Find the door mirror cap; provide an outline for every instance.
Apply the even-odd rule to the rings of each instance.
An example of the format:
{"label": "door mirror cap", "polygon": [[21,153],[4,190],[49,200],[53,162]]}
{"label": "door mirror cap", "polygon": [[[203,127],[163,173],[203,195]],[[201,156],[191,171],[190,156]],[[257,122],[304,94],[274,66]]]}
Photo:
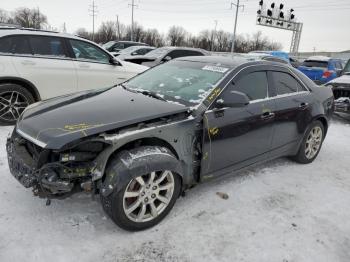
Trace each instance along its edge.
{"label": "door mirror cap", "polygon": [[115,57],[113,57],[110,59],[110,63],[113,65],[118,66],[122,66],[122,65],[119,60]]}
{"label": "door mirror cap", "polygon": [[136,51],[134,52],[132,52],[131,55],[134,56],[138,54]]}
{"label": "door mirror cap", "polygon": [[223,108],[227,107],[234,108],[244,107],[249,104],[250,101],[247,95],[243,93],[236,91],[232,91],[227,95],[225,100],[221,99],[216,100],[215,105],[216,108]]}
{"label": "door mirror cap", "polygon": [[166,58],[165,56],[163,60],[166,62],[171,60],[173,59],[169,56],[166,56]]}

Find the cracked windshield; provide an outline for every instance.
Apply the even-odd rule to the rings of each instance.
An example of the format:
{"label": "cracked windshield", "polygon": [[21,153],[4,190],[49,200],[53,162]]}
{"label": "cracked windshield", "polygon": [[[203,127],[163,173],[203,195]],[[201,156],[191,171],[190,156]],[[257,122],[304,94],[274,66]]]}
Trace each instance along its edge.
{"label": "cracked windshield", "polygon": [[217,66],[208,65],[204,63],[183,61],[174,61],[174,62],[157,67],[144,74],[138,76],[126,83],[127,88],[144,91],[150,91],[156,93],[167,100],[169,100],[185,104],[199,104],[223,77],[228,70],[228,68]]}

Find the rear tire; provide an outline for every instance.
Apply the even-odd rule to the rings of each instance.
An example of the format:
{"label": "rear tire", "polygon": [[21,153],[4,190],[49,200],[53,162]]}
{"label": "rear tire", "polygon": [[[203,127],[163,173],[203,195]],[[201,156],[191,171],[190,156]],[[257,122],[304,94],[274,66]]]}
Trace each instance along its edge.
{"label": "rear tire", "polygon": [[31,104],[35,102],[35,101],[31,93],[25,88],[19,85],[10,83],[0,84],[0,125],[14,125],[26,107]]}
{"label": "rear tire", "polygon": [[[162,170],[156,167],[160,163],[156,159],[147,161],[147,165],[153,166],[152,170],[146,174],[141,173],[135,168],[131,167],[129,171],[133,178],[127,179],[127,184],[118,189],[114,188],[112,193],[107,196],[100,195],[102,205],[105,211],[118,226],[129,231],[140,231],[154,226],[160,222],[171,210],[180,194],[181,188],[181,180],[178,174],[171,170]],[[115,173],[122,164],[119,158],[113,158],[106,171],[106,175]],[[138,152],[142,152],[142,148],[132,150],[133,154],[138,154]],[[141,157],[135,161],[145,161]],[[179,161],[174,157],[174,161]],[[150,148],[158,148],[156,147],[147,147]]]}
{"label": "rear tire", "polygon": [[324,126],[321,122],[317,120],[312,123],[309,127],[303,139],[298,152],[296,156],[293,157],[293,161],[294,160],[299,163],[303,164],[307,164],[313,162],[317,157],[321,149],[325,135],[325,130]]}

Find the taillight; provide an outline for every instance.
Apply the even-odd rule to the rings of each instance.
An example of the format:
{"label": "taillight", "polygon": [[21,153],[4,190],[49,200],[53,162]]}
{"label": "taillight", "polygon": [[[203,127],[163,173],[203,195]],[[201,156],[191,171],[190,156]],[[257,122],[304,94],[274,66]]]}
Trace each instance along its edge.
{"label": "taillight", "polygon": [[327,78],[331,77],[334,72],[335,71],[329,70],[326,71],[325,70],[322,76],[322,78]]}

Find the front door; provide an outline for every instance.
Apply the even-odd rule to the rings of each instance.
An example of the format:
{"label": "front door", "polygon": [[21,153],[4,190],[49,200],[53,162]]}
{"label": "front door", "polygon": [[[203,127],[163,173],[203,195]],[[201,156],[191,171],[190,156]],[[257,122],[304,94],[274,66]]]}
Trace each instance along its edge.
{"label": "front door", "polygon": [[249,69],[242,72],[229,84],[217,99],[223,99],[225,102],[225,95],[232,91],[238,91],[246,94],[249,98],[250,102],[247,106],[236,108],[232,108],[216,109],[214,105],[204,114],[204,132],[202,169],[202,176],[204,176],[227,169],[248,165],[259,158],[265,158],[265,153],[270,151],[273,131],[275,102],[269,99],[269,88],[266,71],[261,70],[257,67],[254,69]]}
{"label": "front door", "polygon": [[110,87],[114,85],[118,84],[127,80],[127,76],[124,69],[122,65],[113,65],[110,61],[111,57],[105,52],[101,49],[90,43],[84,41],[76,40],[69,40],[75,57],[74,61],[78,77],[78,90],[86,90]]}

